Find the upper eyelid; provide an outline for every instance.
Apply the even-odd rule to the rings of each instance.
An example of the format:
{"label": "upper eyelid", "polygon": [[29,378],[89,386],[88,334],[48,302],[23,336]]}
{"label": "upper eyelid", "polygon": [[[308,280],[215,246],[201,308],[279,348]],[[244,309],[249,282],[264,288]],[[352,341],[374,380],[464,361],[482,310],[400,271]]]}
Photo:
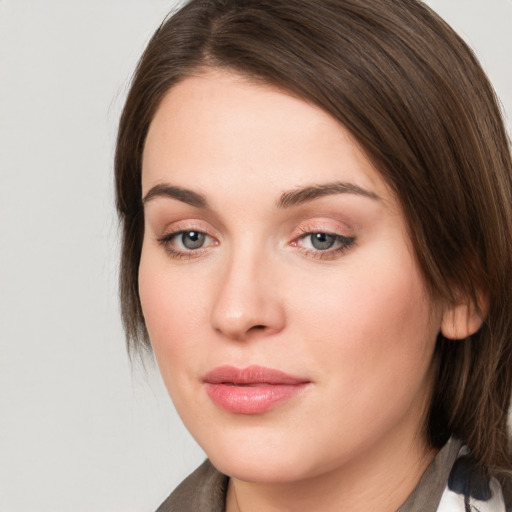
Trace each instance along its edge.
{"label": "upper eyelid", "polygon": [[[297,233],[302,234],[321,233],[325,233],[333,235],[337,235],[345,237],[349,237],[355,231],[352,227],[345,223],[341,223],[338,221],[328,221],[321,220],[319,221],[307,222],[298,226],[295,231]],[[337,225],[332,225],[333,222]]]}
{"label": "upper eyelid", "polygon": [[[350,225],[342,221],[330,218],[319,218],[315,219],[310,219],[297,223],[290,233],[289,239],[293,240],[306,235],[314,233],[325,233],[346,238],[351,238],[354,234],[354,228]],[[157,238],[171,237],[180,233],[191,231],[198,231],[220,242],[225,237],[222,230],[212,226],[210,222],[195,218],[179,220],[167,223],[163,228],[156,230],[161,233]]]}
{"label": "upper eyelid", "polygon": [[217,238],[220,236],[217,229],[211,229],[207,226],[206,226],[204,221],[198,220],[185,220],[181,221],[177,221],[170,223],[166,224],[166,226],[160,230],[163,234],[162,237],[169,236],[180,233],[185,232],[195,231],[203,233],[213,238]]}
{"label": "upper eyelid", "polygon": [[339,240],[341,240],[352,243],[356,240],[356,236],[351,236],[334,233],[325,231],[309,231],[298,237],[294,240],[300,240],[305,239],[309,236],[320,233],[329,235]]}
{"label": "upper eyelid", "polygon": [[184,228],[186,229],[178,229],[174,231],[174,230],[167,232],[158,238],[159,241],[164,241],[166,240],[175,238],[183,234],[192,232],[196,232],[204,234],[207,237],[213,240],[216,240],[216,238],[210,234],[205,231],[199,229],[189,228],[191,229]]}

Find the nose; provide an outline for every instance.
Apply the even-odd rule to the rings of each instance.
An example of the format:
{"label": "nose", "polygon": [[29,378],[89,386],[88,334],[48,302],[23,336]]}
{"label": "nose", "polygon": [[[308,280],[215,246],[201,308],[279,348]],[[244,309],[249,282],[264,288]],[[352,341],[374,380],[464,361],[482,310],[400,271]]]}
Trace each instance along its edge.
{"label": "nose", "polygon": [[285,311],[283,302],[280,297],[277,275],[277,269],[261,255],[253,254],[246,254],[233,257],[222,274],[218,276],[219,287],[212,310],[211,319],[212,326],[216,331],[233,340],[245,340],[253,337],[274,334],[282,330],[285,324]]}

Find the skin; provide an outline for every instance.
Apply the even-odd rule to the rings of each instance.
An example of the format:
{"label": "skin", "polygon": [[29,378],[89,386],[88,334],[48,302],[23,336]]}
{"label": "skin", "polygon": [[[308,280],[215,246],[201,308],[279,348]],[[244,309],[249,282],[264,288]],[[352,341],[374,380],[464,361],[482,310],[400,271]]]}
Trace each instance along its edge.
{"label": "skin", "polygon": [[[167,93],[151,124],[144,151],[142,181],[145,204],[145,231],[139,274],[140,297],[153,348],[165,384],[184,423],[218,469],[231,476],[227,504],[227,511],[342,510],[394,511],[404,502],[435,454],[424,440],[423,427],[432,386],[432,358],[436,337],[444,322],[455,326],[453,311],[430,300],[409,240],[401,207],[375,168],[345,128],[323,110],[276,89],[224,71],[208,69],[182,81]],[[259,415],[236,414],[223,410],[208,397],[201,377],[213,368],[227,364],[241,368],[254,364],[277,369],[309,381],[304,392]],[[341,182],[350,184],[352,192],[332,192],[284,207],[277,205],[284,194],[301,188]],[[201,195],[209,205],[187,204],[197,197],[183,194],[178,198],[154,191],[155,185],[178,187]],[[205,232],[204,244],[195,250],[183,246],[182,231]],[[334,247],[328,250],[316,249],[308,232],[334,234]]]}

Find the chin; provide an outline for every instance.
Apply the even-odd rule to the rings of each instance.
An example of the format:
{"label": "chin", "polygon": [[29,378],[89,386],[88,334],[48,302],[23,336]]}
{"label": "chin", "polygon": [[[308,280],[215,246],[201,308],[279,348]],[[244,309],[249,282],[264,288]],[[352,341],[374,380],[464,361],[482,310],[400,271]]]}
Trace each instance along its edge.
{"label": "chin", "polygon": [[325,469],[325,456],[323,462],[320,450],[305,450],[304,445],[308,442],[303,439],[294,439],[290,433],[266,432],[257,434],[255,431],[243,433],[239,431],[223,439],[217,437],[216,442],[201,444],[212,463],[220,472],[239,480],[257,483],[284,483],[302,480],[321,474]]}
{"label": "chin", "polygon": [[255,456],[245,454],[240,456],[236,453],[232,452],[226,456],[212,457],[210,459],[214,466],[221,472],[233,478],[243,481],[266,484],[273,483],[286,483],[301,480],[313,476],[310,471],[298,464],[294,459],[290,460],[280,454],[271,458],[261,453]]}

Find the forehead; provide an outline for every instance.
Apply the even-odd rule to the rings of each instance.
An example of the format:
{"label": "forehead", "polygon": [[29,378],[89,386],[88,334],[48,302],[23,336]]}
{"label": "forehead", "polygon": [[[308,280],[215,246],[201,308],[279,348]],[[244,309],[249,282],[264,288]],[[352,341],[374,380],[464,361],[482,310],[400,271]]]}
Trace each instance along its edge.
{"label": "forehead", "polygon": [[379,174],[349,132],[333,117],[318,107],[271,86],[252,82],[242,76],[223,71],[214,70],[184,79],[170,90],[163,99],[150,126],[143,155],[143,191],[163,181],[179,182],[180,186],[204,189],[226,185],[227,181],[234,186],[242,184],[256,192],[262,184],[268,192],[270,185],[275,185],[276,189],[305,186],[313,182],[346,180],[365,188],[370,188],[380,195],[386,187]]}

